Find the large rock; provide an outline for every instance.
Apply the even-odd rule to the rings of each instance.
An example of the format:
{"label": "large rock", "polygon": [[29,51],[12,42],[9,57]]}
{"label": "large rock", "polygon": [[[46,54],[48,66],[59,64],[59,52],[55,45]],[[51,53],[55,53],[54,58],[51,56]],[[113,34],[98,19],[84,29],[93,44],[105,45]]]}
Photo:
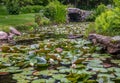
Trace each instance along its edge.
{"label": "large rock", "polygon": [[101,44],[99,45],[103,46],[103,48],[107,50],[108,53],[113,54],[120,54],[120,36],[111,37],[107,36],[100,35],[96,34],[91,34],[90,33],[89,38],[94,44]]}
{"label": "large rock", "polygon": [[73,21],[74,22],[85,21],[87,18],[92,12],[90,11],[82,10],[78,8],[68,8],[67,10],[68,12],[67,17],[67,21],[71,21],[69,22]]}
{"label": "large rock", "polygon": [[10,43],[13,42],[13,37],[16,35],[21,35],[21,33],[19,31],[12,27],[10,27],[10,31],[11,32],[7,33],[3,31],[0,31],[0,44],[6,43]]}
{"label": "large rock", "polygon": [[13,27],[10,27],[10,32],[16,35],[21,35],[21,33]]}
{"label": "large rock", "polygon": [[8,34],[6,32],[0,31],[0,40],[8,39]]}

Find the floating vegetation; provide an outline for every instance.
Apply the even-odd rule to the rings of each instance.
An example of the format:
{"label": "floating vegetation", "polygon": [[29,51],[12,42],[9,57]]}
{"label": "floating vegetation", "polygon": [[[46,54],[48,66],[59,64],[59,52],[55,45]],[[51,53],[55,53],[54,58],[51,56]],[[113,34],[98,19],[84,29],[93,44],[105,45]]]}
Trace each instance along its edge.
{"label": "floating vegetation", "polygon": [[[119,83],[120,75],[120,65],[119,60],[113,60],[109,54],[102,54],[101,51],[101,47],[92,45],[91,42],[83,38],[69,38],[68,35],[75,35],[84,34],[84,30],[88,23],[85,23],[81,24],[60,25],[59,25],[47,27],[40,27],[40,31],[39,29],[36,33],[29,34],[31,33],[22,34],[24,35],[16,38],[16,45],[1,45],[0,48],[0,82],[2,83],[6,83],[6,81],[2,81],[2,79],[10,80],[8,81],[11,83],[62,83],[112,83],[117,82]],[[12,78],[8,78],[9,74],[13,77]]]}

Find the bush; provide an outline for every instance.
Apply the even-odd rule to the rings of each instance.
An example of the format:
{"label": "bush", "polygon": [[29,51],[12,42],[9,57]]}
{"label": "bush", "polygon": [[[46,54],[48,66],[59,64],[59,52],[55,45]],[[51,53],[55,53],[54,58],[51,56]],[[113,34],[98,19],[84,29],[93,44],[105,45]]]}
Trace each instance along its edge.
{"label": "bush", "polygon": [[44,9],[44,7],[43,6],[35,5],[33,6],[28,6],[22,7],[20,11],[22,14],[31,13],[38,13],[39,11]]}
{"label": "bush", "polygon": [[100,4],[95,11],[96,12],[95,15],[98,16],[100,15],[107,10],[107,8],[104,4]]}
{"label": "bush", "polygon": [[22,24],[15,26],[16,29],[20,31],[32,31],[37,29],[38,27],[39,26],[35,23],[31,23],[33,24],[30,23],[28,24]]}
{"label": "bush", "polygon": [[113,0],[115,4],[116,7],[120,8],[120,0]]}
{"label": "bush", "polygon": [[19,14],[20,8],[19,4],[19,0],[6,0],[6,4],[7,10],[9,14],[15,14],[13,15]]}
{"label": "bush", "polygon": [[45,11],[44,13],[46,17],[50,19],[52,22],[57,23],[64,23],[66,20],[66,12],[67,14],[66,9],[67,7],[66,6],[61,4],[59,1],[56,0],[51,2],[47,5],[49,6],[46,6]]}
{"label": "bush", "polygon": [[87,19],[87,21],[95,21],[96,17],[97,17],[107,10],[109,9],[103,4],[100,4],[93,12]]}
{"label": "bush", "polygon": [[112,36],[116,35],[120,35],[120,8],[116,7],[115,9],[107,11],[106,12],[101,14],[100,16],[96,18],[95,25],[96,32],[100,34],[111,35]]}
{"label": "bush", "polygon": [[35,15],[35,22],[40,26],[42,25],[46,25],[50,24],[50,20],[46,17],[45,17],[43,13],[39,12],[41,13]]}
{"label": "bush", "polygon": [[49,1],[50,0],[33,0],[33,4],[36,5],[40,5],[44,6],[48,5]]}

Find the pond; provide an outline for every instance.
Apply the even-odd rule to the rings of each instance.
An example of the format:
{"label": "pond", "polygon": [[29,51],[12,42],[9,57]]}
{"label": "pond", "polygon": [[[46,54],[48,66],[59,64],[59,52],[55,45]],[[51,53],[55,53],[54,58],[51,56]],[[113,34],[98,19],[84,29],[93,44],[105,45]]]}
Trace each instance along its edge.
{"label": "pond", "polygon": [[0,83],[120,83],[120,60],[118,60],[112,59],[111,55],[106,53],[102,51],[102,48],[96,45],[94,45],[88,40],[84,37],[84,33],[89,23],[74,23],[70,24],[63,24],[59,25],[49,26],[40,27],[36,32],[25,33],[24,32],[22,36],[18,37],[15,38],[16,44],[17,45],[9,45],[5,44],[1,46],[0,47]]}

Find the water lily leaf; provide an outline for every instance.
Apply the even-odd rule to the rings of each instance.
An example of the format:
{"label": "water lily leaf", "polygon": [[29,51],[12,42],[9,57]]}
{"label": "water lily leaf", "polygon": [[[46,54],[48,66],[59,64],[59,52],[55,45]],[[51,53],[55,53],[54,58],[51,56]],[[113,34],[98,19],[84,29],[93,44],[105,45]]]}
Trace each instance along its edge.
{"label": "water lily leaf", "polygon": [[22,83],[20,82],[25,83],[29,83],[31,81],[27,80],[21,79],[16,81],[18,82],[16,83]]}
{"label": "water lily leaf", "polygon": [[39,48],[39,44],[34,44],[30,46],[31,49],[35,49]]}
{"label": "water lily leaf", "polygon": [[59,80],[63,83],[70,83],[70,82],[67,78],[63,78]]}
{"label": "water lily leaf", "polygon": [[35,66],[33,65],[37,63],[37,59],[34,58],[30,60],[30,65],[33,66]]}
{"label": "water lily leaf", "polygon": [[100,74],[102,73],[98,74],[98,78],[101,77],[109,78],[113,78],[116,77],[112,74]]}
{"label": "water lily leaf", "polygon": [[109,79],[113,78],[113,74],[112,76],[105,74],[99,74],[98,77],[97,81],[100,83],[115,83]]}
{"label": "water lily leaf", "polygon": [[29,51],[28,54],[29,54],[29,58],[31,58],[35,57],[35,51]]}
{"label": "water lily leaf", "polygon": [[76,65],[76,69],[85,69],[86,67],[87,66],[80,64],[82,65]]}
{"label": "water lily leaf", "polygon": [[43,57],[36,57],[35,59],[37,60],[38,64],[46,64],[47,62],[47,60]]}
{"label": "water lily leaf", "polygon": [[52,77],[57,80],[60,80],[66,76],[65,74],[53,74]]}
{"label": "water lily leaf", "polygon": [[83,83],[99,83],[95,80],[88,80]]}
{"label": "water lily leaf", "polygon": [[40,75],[43,75],[50,76],[55,73],[59,73],[58,72],[57,70],[42,70],[41,72],[40,70]]}
{"label": "water lily leaf", "polygon": [[108,72],[107,69],[103,68],[92,68],[93,71],[106,73]]}
{"label": "water lily leaf", "polygon": [[26,78],[24,79],[28,80],[32,81],[30,80],[34,80],[38,79],[38,77],[32,76],[26,76]]}
{"label": "water lily leaf", "polygon": [[118,77],[120,77],[120,73],[119,74],[118,72],[114,74]]}
{"label": "water lily leaf", "polygon": [[72,63],[74,64],[79,64],[83,62],[84,60],[85,62],[85,58],[81,58],[77,59],[77,60]]}
{"label": "water lily leaf", "polygon": [[100,57],[100,55],[95,53],[94,54],[93,52],[92,57],[96,58]]}
{"label": "water lily leaf", "polygon": [[61,73],[67,73],[71,71],[71,69],[67,68],[68,69],[62,69],[58,71]]}
{"label": "water lily leaf", "polygon": [[115,83],[119,83],[120,81],[120,77],[118,78],[117,78],[113,80],[114,82]]}
{"label": "water lily leaf", "polygon": [[81,82],[86,81],[89,77],[89,75],[85,73],[78,74],[76,73],[71,73],[65,77],[72,82]]}
{"label": "water lily leaf", "polygon": [[44,83],[55,83],[55,79],[51,78],[45,81],[47,82]]}
{"label": "water lily leaf", "polygon": [[8,70],[19,70],[19,67],[8,67]]}
{"label": "water lily leaf", "polygon": [[108,68],[112,66],[112,65],[107,63],[103,63],[103,66],[106,68]]}
{"label": "water lily leaf", "polygon": [[8,70],[8,72],[13,73],[19,73],[23,71],[21,70]]}
{"label": "water lily leaf", "polygon": [[114,68],[115,72],[120,73],[120,68],[115,68],[115,70]]}
{"label": "water lily leaf", "polygon": [[10,46],[4,45],[1,47],[2,52],[10,52]]}

